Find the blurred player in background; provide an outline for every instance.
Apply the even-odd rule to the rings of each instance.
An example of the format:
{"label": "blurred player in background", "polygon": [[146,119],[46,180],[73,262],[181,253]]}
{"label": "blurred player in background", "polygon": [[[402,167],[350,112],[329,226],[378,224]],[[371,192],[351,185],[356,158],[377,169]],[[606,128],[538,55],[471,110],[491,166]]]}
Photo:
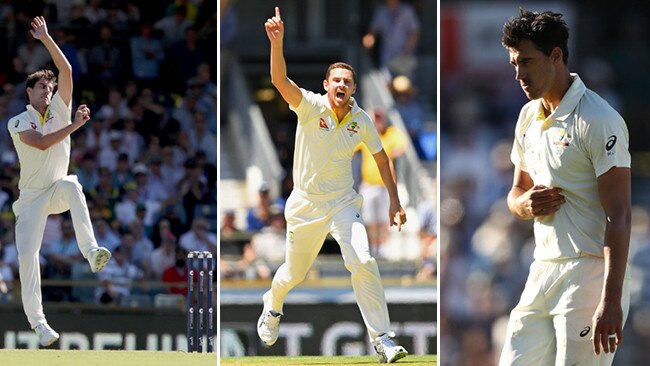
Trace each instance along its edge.
{"label": "blurred player in background", "polygon": [[258,323],[258,334],[266,345],[273,345],[277,341],[284,300],[289,291],[303,280],[318,254],[327,234],[331,234],[339,243],[346,267],[350,272],[355,296],[372,342],[381,362],[393,362],[406,356],[408,351],[394,342],[384,292],[376,262],[370,254],[367,234],[360,215],[362,198],[354,191],[351,162],[355,147],[362,141],[373,155],[390,196],[389,214],[391,225],[397,225],[399,230],[406,221],[406,216],[398,197],[393,167],[381,144],[379,136],[371,118],[357,104],[352,95],[356,90],[356,77],[352,67],[343,63],[335,63],[328,68],[323,85],[327,95],[316,94],[300,88],[288,78],[283,52],[284,27],[279,10],[276,6],[274,17],[267,20],[265,28],[272,47],[270,61],[272,82],[289,106],[298,116],[293,174],[295,186],[286,204],[287,234],[286,260],[277,271],[270,290],[264,294],[264,308]]}
{"label": "blurred player in background", "polygon": [[43,17],[35,17],[31,24],[33,37],[41,41],[47,49],[59,71],[58,79],[51,70],[40,70],[27,77],[25,94],[29,103],[26,111],[9,120],[8,127],[20,162],[19,199],[12,205],[16,219],[16,247],[18,252],[22,302],[28,321],[39,337],[41,346],[49,346],[60,337],[47,323],[42,306],[39,252],[44,232],[47,216],[70,210],[75,233],[80,251],[89,262],[93,272],[101,271],[112,255],[107,249],[98,246],[94,235],[84,194],[76,176],[67,174],[70,157],[70,134],[83,126],[90,117],[90,109],[85,105],[79,106],[71,123],[72,71],[70,64],[48,33],[47,26]]}
{"label": "blurred player in background", "polygon": [[611,365],[616,348],[622,343],[623,329],[629,306],[629,280],[626,275],[630,230],[631,193],[630,160],[627,128],[623,119],[608,103],[586,87],[577,74],[569,73],[567,43],[569,32],[561,14],[549,12],[537,13],[521,9],[520,14],[505,24],[502,42],[516,71],[516,78],[530,102],[522,108],[515,130],[515,138],[511,156],[515,168],[513,185],[508,196],[508,206],[513,215],[523,220],[534,219],[535,252],[528,279],[519,303],[511,313],[500,365]]}
{"label": "blurred player in background", "polygon": [[[359,144],[356,149],[361,151],[361,183],[359,187],[359,193],[363,198],[362,216],[368,232],[371,256],[379,258],[388,258],[391,256],[387,253],[386,242],[388,238],[390,223],[389,217],[385,213],[389,208],[390,199],[377,165],[373,156],[364,144]],[[373,120],[380,137],[383,149],[392,161],[404,154],[406,147],[406,136],[397,128],[389,124],[383,111],[377,108],[373,113]]]}

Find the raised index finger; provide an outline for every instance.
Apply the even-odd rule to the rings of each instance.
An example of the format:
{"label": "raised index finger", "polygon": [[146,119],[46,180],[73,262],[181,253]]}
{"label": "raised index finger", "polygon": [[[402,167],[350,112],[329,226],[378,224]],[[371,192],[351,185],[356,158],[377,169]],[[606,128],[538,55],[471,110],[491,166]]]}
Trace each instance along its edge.
{"label": "raised index finger", "polygon": [[279,19],[281,19],[280,12],[280,11],[279,7],[275,7],[275,16]]}

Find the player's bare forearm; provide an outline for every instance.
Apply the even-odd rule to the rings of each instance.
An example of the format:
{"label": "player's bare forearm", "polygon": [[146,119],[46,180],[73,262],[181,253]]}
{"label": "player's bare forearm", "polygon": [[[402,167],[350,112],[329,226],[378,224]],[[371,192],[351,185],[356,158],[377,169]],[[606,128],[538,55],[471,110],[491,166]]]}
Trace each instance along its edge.
{"label": "player's bare forearm", "polygon": [[[623,341],[623,321],[622,298],[625,274],[627,266],[631,225],[631,177],[629,168],[615,167],[598,177],[597,183],[600,202],[606,215],[606,225],[604,241],[604,254],[605,270],[603,287],[600,303],[594,315],[594,334],[593,338],[594,352],[599,355],[601,348],[605,353],[614,352],[616,348]],[[615,333],[614,339],[609,337]]]}
{"label": "player's bare forearm", "polygon": [[85,105],[80,105],[76,111],[74,121],[66,126],[49,134],[44,135],[37,131],[31,130],[23,131],[19,133],[19,137],[22,142],[30,146],[41,150],[45,150],[58,143],[64,140],[65,138],[84,125],[90,117],[90,109]]}
{"label": "player's bare forearm", "polygon": [[53,60],[55,65],[59,72],[57,79],[58,88],[58,92],[66,105],[70,104],[72,96],[72,67],[58,46],[49,34],[47,29],[47,25],[43,17],[35,17],[31,24],[32,30],[31,32],[33,37],[41,41],[48,51]]}
{"label": "player's bare forearm", "polygon": [[283,52],[284,28],[284,24],[282,20],[279,7],[275,7],[275,16],[268,19],[265,24],[265,29],[271,45],[270,66],[271,79],[273,84],[278,90],[286,102],[292,107],[297,108],[302,100],[302,94],[299,88],[293,81],[288,78],[286,63]]}

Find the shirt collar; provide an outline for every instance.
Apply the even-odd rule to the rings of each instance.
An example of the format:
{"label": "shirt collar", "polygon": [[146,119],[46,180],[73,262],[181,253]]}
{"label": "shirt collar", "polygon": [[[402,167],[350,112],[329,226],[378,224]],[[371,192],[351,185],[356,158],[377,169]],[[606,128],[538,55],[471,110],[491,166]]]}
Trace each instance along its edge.
{"label": "shirt collar", "polygon": [[586,87],[576,72],[569,75],[573,78],[572,84],[563,97],[560,103],[554,112],[549,117],[554,120],[565,121],[573,112],[586,91]]}
{"label": "shirt collar", "polygon": [[[354,97],[350,97],[350,101],[351,107],[350,113],[353,115],[358,114],[361,109],[358,105]],[[327,94],[323,95],[324,99],[325,97],[325,102],[321,108],[320,112],[322,113],[329,109],[329,110],[333,112],[333,110],[330,105],[329,100],[327,97]]]}

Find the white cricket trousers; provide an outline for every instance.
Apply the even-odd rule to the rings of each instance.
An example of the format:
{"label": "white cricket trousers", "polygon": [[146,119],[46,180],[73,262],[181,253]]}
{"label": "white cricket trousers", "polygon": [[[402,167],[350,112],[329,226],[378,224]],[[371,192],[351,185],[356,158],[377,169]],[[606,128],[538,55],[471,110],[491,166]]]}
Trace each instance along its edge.
{"label": "white cricket trousers", "polygon": [[46,190],[21,190],[19,198],[13,205],[13,210],[16,217],[15,239],[19,262],[19,273],[21,284],[21,292],[24,311],[32,328],[46,321],[42,306],[41,283],[39,260],[39,252],[48,215],[61,213],[70,209],[72,221],[80,251],[84,257],[93,248],[98,248],[94,234],[84,194],[76,176],[70,175],[56,182]]}
{"label": "white cricket trousers", "polygon": [[317,256],[328,233],[339,243],[346,268],[350,271],[352,284],[355,296],[371,340],[383,333],[392,334],[389,329],[390,324],[384,291],[376,261],[370,254],[367,233],[361,218],[362,197],[352,190],[342,197],[330,199],[329,197],[316,198],[305,194],[294,189],[286,203],[285,214],[287,222],[286,262],[280,266],[273,279],[271,288],[264,296],[265,307],[281,313],[285,298],[290,290],[303,281]]}
{"label": "white cricket trousers", "polygon": [[[570,365],[603,366],[611,365],[615,354],[601,352],[599,356],[594,353],[592,340],[593,332],[592,318],[600,301],[604,276],[604,259],[590,256],[553,261],[534,261],[531,266],[529,276],[520,300],[510,315],[505,343],[499,363],[500,366],[552,365],[559,366]],[[626,272],[621,302],[625,324],[629,308],[630,280]],[[625,341],[621,346],[625,347]]]}

